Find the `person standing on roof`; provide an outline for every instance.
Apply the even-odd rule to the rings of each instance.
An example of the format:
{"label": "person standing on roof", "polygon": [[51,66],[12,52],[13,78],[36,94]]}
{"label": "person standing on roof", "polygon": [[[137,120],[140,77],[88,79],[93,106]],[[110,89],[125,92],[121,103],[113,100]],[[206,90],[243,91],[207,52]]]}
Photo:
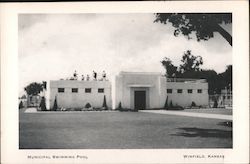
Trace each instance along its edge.
{"label": "person standing on roof", "polygon": [[97,74],[94,70],[93,72],[93,76],[94,80],[97,80]]}
{"label": "person standing on roof", "polygon": [[103,71],[102,76],[103,80],[106,80],[106,73],[107,72]]}

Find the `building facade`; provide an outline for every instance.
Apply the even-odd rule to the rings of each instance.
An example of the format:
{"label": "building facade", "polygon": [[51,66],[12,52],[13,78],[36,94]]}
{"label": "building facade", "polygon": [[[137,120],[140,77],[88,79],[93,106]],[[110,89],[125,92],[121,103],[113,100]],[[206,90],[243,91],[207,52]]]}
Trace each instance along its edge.
{"label": "building facade", "polygon": [[[120,105],[124,108],[131,109],[163,109],[166,102],[184,107],[190,107],[193,103],[197,106],[201,106],[205,107],[209,105],[208,84],[204,79],[166,79],[166,77],[159,73],[133,72],[120,72],[120,74],[115,77],[113,92],[111,82],[105,80],[101,81],[95,80],[90,81],[70,80],[62,80],[50,81],[50,90],[49,101],[50,107],[52,109],[56,98],[59,109],[60,108],[84,108],[88,102],[93,108],[101,108],[103,104],[105,96],[107,106],[111,109],[117,109]],[[111,103],[113,99],[114,104]]]}
{"label": "building facade", "polygon": [[171,100],[173,105],[179,105],[183,107],[189,107],[193,104],[192,103],[196,105],[197,106],[207,107],[209,104],[208,84],[205,79],[188,79],[168,78],[167,81],[167,89],[168,101],[170,104]]}
{"label": "building facade", "polygon": [[105,97],[108,108],[112,108],[111,93],[111,82],[109,81],[94,81],[96,80],[90,81],[68,80],[58,80],[54,81],[50,81],[50,108],[52,108],[54,104],[55,99],[57,99],[57,104],[59,108],[84,108],[87,103],[90,103],[91,106],[97,108],[101,108],[103,104],[104,99],[104,95]]}
{"label": "building facade", "polygon": [[115,84],[115,108],[118,108],[120,102],[123,108],[136,109],[145,109],[158,108],[162,108],[166,99],[167,94],[166,93],[166,78],[164,77],[159,73],[150,73],[130,72],[121,72],[117,77],[116,75]]}
{"label": "building facade", "polygon": [[125,72],[121,72],[116,78],[115,84],[116,86],[115,100],[116,108],[121,104],[123,108],[137,109],[148,109],[163,108],[166,102],[175,106],[178,105],[184,107],[191,107],[192,103],[198,106],[207,107],[209,103],[208,87],[208,83],[203,79],[167,79],[159,73],[139,73]]}

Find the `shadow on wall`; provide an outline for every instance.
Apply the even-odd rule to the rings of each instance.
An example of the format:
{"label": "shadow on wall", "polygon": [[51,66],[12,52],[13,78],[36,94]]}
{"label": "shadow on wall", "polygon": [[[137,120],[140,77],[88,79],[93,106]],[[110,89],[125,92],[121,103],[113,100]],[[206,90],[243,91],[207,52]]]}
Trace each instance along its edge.
{"label": "shadow on wall", "polygon": [[194,137],[211,138],[232,138],[232,130],[226,131],[227,130],[210,129],[206,129],[191,127],[192,128],[186,127],[184,128],[179,128],[177,129],[184,131],[182,132],[178,132],[175,134],[170,134],[173,136],[179,136],[190,137]]}

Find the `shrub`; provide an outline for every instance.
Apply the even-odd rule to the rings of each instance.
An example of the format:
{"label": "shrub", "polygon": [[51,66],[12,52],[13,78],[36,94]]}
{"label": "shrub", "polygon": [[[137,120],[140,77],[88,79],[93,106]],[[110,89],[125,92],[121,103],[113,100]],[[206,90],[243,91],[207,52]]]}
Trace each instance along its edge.
{"label": "shrub", "polygon": [[191,107],[196,107],[196,103],[193,101],[192,100]]}
{"label": "shrub", "polygon": [[89,104],[88,102],[85,106],[85,108],[91,108],[90,102]]}
{"label": "shrub", "polygon": [[121,102],[119,102],[118,109],[122,109],[122,106]]}
{"label": "shrub", "polygon": [[169,106],[168,110],[183,110],[185,109],[181,106],[178,105],[170,107]]}
{"label": "shrub", "polygon": [[213,108],[217,108],[218,107],[218,103],[217,100],[214,100],[214,103]]}
{"label": "shrub", "polygon": [[171,99],[169,107],[171,107],[169,108],[173,107],[173,104]]}
{"label": "shrub", "polygon": [[164,109],[168,109],[168,95],[167,97],[164,105]]}
{"label": "shrub", "polygon": [[57,97],[55,97],[54,104],[52,109],[54,110],[52,111],[57,111],[58,107],[57,102]]}
{"label": "shrub", "polygon": [[24,107],[23,102],[21,100],[19,104],[19,109],[25,108]]}
{"label": "shrub", "polygon": [[108,108],[106,102],[106,96],[104,95],[103,105],[102,106],[104,110],[107,110]]}
{"label": "shrub", "polygon": [[40,107],[42,111],[46,111],[47,110],[46,105],[45,99],[46,98],[42,97],[39,107]]}

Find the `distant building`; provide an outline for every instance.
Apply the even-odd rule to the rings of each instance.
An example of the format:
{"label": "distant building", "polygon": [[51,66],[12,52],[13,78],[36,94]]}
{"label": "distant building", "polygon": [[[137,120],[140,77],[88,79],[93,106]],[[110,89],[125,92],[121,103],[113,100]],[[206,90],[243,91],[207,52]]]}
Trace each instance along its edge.
{"label": "distant building", "polygon": [[57,99],[57,103],[59,108],[83,108],[88,102],[92,107],[101,108],[103,104],[104,96],[105,94],[107,106],[110,108],[112,107],[111,94],[111,85],[110,81],[89,81],[67,80],[57,80],[55,81],[50,81],[50,108],[52,108],[54,104],[55,98]]}
{"label": "distant building", "polygon": [[230,88],[228,88],[230,89],[226,88],[221,90],[221,94],[218,94],[217,99],[218,103],[218,107],[228,108],[229,106],[229,108],[232,107],[232,92]]}
{"label": "distant building", "polygon": [[168,98],[168,105],[172,101],[172,105],[179,105],[185,107],[191,106],[192,102],[199,106],[207,107],[209,102],[208,89],[208,83],[203,79],[176,79],[178,78],[171,79],[167,79],[159,73],[142,73],[126,72],[122,72],[116,77],[115,86],[116,84],[115,103],[115,107],[117,108],[120,102],[124,108],[129,108],[134,109],[138,108],[140,109],[144,109],[163,108],[167,98]]}

